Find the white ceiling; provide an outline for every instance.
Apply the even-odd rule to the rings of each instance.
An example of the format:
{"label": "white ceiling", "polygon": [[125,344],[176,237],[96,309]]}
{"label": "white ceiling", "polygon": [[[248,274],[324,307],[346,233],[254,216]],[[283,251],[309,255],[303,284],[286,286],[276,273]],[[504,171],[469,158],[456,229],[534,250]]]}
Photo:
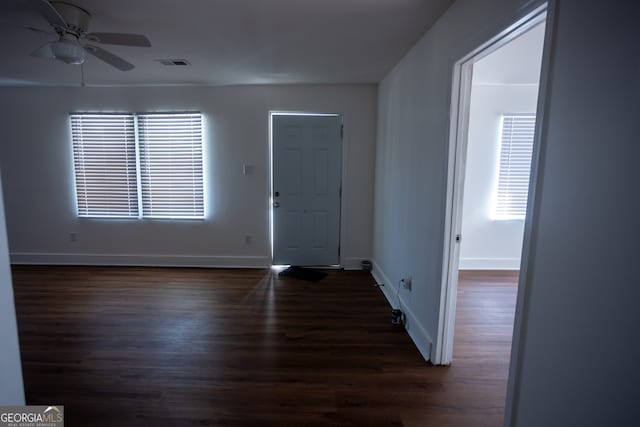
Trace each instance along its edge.
{"label": "white ceiling", "polygon": [[[89,30],[96,32],[125,32],[146,34],[151,41],[152,48],[109,46],[104,47],[134,64],[137,68],[126,72],[119,71],[89,55],[84,67],[85,78],[88,85],[262,84],[283,83],[367,83],[380,81],[448,7],[454,0],[67,0],[88,10],[93,16]],[[0,64],[0,85],[75,85],[80,83],[80,67],[28,56],[32,51],[57,37],[38,33],[19,27],[25,25],[49,30],[48,23],[31,8],[27,0],[1,0],[0,5],[0,36],[2,40],[2,60]],[[187,67],[170,67],[159,64],[156,59],[184,58],[193,65]]]}
{"label": "white ceiling", "polygon": [[473,66],[473,84],[539,84],[544,40],[545,24],[541,23],[524,34],[478,61]]}

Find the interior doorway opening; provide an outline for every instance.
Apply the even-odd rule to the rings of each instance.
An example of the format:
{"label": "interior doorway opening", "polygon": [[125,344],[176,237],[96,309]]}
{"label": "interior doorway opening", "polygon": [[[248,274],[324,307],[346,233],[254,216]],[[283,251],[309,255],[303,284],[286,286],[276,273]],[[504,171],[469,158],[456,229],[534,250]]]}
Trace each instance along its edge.
{"label": "interior doorway opening", "polygon": [[[506,341],[499,351],[507,367],[509,361],[521,257],[531,169],[535,169],[534,152],[541,66],[545,34],[546,5],[513,25],[503,33],[456,63],[454,74],[445,242],[443,256],[443,280],[439,326],[433,363],[447,365],[457,357],[474,357],[473,352],[492,339],[491,328]],[[458,343],[455,339],[456,330],[474,329],[475,342]],[[465,316],[456,327],[457,302],[459,294],[466,310],[473,313],[473,318]],[[490,324],[489,319],[500,319],[502,329],[496,332],[496,323]],[[484,288],[485,292],[475,292]]]}

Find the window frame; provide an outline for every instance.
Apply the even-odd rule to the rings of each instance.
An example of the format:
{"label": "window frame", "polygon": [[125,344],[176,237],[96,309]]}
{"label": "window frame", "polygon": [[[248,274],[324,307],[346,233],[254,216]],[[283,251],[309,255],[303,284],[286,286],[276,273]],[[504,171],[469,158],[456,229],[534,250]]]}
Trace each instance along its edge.
{"label": "window frame", "polygon": [[[139,221],[143,220],[156,221],[184,221],[191,222],[205,219],[207,210],[206,196],[205,137],[204,114],[199,111],[140,112],[109,112],[105,113],[89,111],[90,112],[69,112],[69,123],[73,172],[73,188],[75,200],[75,213],[77,218],[90,220]],[[73,116],[82,118],[93,116],[131,116],[133,120],[135,155],[135,161],[133,165],[135,178],[137,215],[82,214],[80,207],[80,193],[78,185],[78,164],[76,158],[76,151],[78,147],[82,147],[83,140],[76,140],[73,129]],[[177,116],[182,115],[198,116],[199,138],[197,149],[199,162],[198,167],[200,172],[198,185],[194,188],[197,193],[198,205],[195,209],[199,212],[195,215],[152,215],[145,212],[143,199],[145,191],[149,191],[143,187],[142,170],[145,163],[150,161],[143,158],[138,119],[142,116],[153,116],[155,115]]]}

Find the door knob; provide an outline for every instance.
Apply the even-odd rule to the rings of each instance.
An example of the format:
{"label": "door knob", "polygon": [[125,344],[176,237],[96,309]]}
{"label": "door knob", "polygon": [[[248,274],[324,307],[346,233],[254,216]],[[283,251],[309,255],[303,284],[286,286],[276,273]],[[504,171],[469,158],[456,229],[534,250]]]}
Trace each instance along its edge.
{"label": "door knob", "polygon": [[273,205],[274,208],[278,208],[280,206],[279,202],[274,202]]}

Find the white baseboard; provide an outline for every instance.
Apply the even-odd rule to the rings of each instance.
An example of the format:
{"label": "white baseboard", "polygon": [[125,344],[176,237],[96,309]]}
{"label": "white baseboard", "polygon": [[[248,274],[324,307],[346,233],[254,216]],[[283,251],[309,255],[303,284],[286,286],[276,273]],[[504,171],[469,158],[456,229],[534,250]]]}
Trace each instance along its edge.
{"label": "white baseboard", "polygon": [[387,287],[395,292],[396,288],[377,263],[376,261],[372,261],[372,275],[376,281],[376,283],[380,285],[384,285],[385,286],[380,286],[384,293],[387,299],[392,306],[396,306],[396,303],[391,301],[389,295],[386,293],[388,292]]}
{"label": "white baseboard", "polygon": [[461,270],[519,270],[521,261],[520,258],[461,258],[459,268]]}
{"label": "white baseboard", "polygon": [[[433,342],[430,336],[420,323],[403,296],[401,290],[399,297],[405,317],[405,327],[410,337],[425,360],[430,362],[431,351]],[[372,275],[378,284],[385,284],[381,288],[390,305],[394,308],[398,308],[398,299],[397,294],[398,290],[397,285],[391,281],[377,263],[373,261]]]}
{"label": "white baseboard", "polygon": [[366,260],[369,258],[349,257],[344,259],[343,268],[346,270],[362,270],[362,261]]}
{"label": "white baseboard", "polygon": [[177,267],[201,267],[224,268],[268,268],[271,263],[270,257],[251,256],[247,257],[237,256],[199,256],[177,255],[150,255],[128,254],[72,254],[50,253],[10,253],[11,264],[56,265],[89,265],[130,266]]}

